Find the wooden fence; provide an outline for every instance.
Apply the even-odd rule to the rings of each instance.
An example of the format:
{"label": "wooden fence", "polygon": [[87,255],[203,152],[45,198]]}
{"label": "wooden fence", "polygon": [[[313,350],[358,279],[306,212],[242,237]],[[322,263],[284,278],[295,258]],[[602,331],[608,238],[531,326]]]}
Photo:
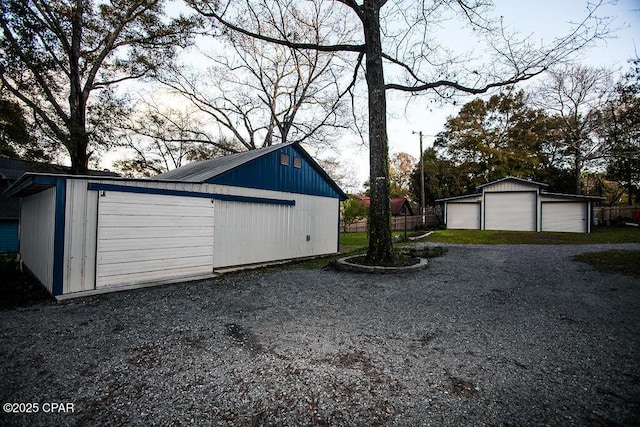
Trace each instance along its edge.
{"label": "wooden fence", "polygon": [[640,207],[628,206],[615,206],[613,207],[594,207],[594,217],[598,219],[598,222],[614,221],[622,219],[633,220],[640,220]]}
{"label": "wooden fence", "polygon": [[[414,216],[396,216],[392,217],[392,231],[404,231],[406,226],[406,231],[411,231],[422,225],[422,217],[418,215]],[[367,232],[367,220],[366,218],[346,226],[342,225],[341,231],[346,232]],[[433,213],[428,213],[426,216],[426,221],[425,228],[430,228],[439,226],[441,222],[438,216]]]}

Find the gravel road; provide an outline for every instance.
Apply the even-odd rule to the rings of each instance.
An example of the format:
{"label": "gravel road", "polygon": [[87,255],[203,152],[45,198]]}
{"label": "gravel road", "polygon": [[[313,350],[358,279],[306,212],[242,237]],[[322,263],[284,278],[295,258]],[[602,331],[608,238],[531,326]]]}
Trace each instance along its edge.
{"label": "gravel road", "polygon": [[239,273],[201,282],[142,289],[16,309],[0,311],[0,398],[6,411],[6,403],[38,403],[37,414],[0,413],[0,425],[412,425],[454,426],[509,425],[607,426],[640,425],[640,279],[599,272],[571,258],[578,253],[613,248],[640,248],[636,245],[543,246],[449,246],[446,256],[431,259],[429,269],[404,275],[372,275],[323,270],[271,270]]}

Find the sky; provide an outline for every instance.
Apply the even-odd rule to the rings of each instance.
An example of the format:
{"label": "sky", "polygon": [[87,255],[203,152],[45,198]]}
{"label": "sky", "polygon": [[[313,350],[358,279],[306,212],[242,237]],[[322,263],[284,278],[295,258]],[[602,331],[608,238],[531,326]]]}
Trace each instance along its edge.
{"label": "sky", "polygon": [[[443,130],[448,117],[455,116],[461,105],[472,100],[472,96],[459,99],[456,105],[429,102],[428,96],[415,97],[409,105],[403,96],[397,92],[387,90],[388,131],[390,155],[401,152],[407,152],[415,158],[419,159],[419,138],[417,132],[421,131],[424,136],[423,143],[425,149],[431,146],[435,135]],[[549,41],[554,37],[566,34],[572,23],[585,16],[587,0],[539,0],[535,1],[513,0],[495,0],[495,15],[503,17],[505,24],[534,40]],[[640,53],[640,0],[619,0],[613,4],[607,4],[601,8],[600,16],[608,16],[612,18],[611,27],[620,29],[609,38],[582,52],[576,59],[577,63],[597,67],[606,67],[623,71],[628,69],[627,61]],[[356,181],[362,185],[369,178],[368,149],[356,136],[346,136],[336,144],[338,152],[319,153],[319,156],[336,157],[349,167],[349,171],[356,176]],[[446,41],[451,45],[465,49],[475,43],[472,37],[454,29],[444,28]],[[122,156],[114,154],[115,158],[103,158],[103,166],[109,167],[112,160]],[[526,90],[527,85],[536,84],[539,80],[533,79],[521,86]],[[595,2],[601,0],[589,0]]]}

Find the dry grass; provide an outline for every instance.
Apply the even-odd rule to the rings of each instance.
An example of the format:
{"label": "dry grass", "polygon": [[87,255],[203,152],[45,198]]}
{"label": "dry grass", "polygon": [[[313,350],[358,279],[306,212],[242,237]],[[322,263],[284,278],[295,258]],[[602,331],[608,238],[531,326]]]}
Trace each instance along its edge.
{"label": "dry grass", "polygon": [[629,275],[640,278],[640,250],[610,250],[606,251],[585,253],[575,256],[576,261],[584,262],[590,264],[598,270],[608,272]]}

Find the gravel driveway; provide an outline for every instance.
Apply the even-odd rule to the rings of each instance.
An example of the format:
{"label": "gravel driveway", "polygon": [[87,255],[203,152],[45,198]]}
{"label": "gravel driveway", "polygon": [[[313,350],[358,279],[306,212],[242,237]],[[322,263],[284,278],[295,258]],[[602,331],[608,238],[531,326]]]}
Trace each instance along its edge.
{"label": "gravel driveway", "polygon": [[[613,248],[640,249],[640,245],[540,246],[451,246],[445,256],[431,260],[429,269],[408,274],[379,276],[323,270],[274,270],[233,274],[209,281],[136,290],[0,312],[1,403],[38,403],[37,414],[0,414],[0,425],[452,425],[640,425],[640,280],[631,277],[601,273],[571,259],[576,253]],[[61,408],[50,403],[64,403],[68,413],[50,413]]]}

